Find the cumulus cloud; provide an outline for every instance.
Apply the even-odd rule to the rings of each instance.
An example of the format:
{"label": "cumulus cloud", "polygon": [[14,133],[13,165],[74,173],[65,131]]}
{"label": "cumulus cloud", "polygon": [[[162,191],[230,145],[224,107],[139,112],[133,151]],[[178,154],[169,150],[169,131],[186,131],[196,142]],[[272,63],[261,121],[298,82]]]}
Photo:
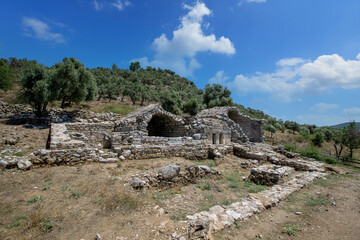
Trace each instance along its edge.
{"label": "cumulus cloud", "polygon": [[24,32],[25,36],[33,37],[41,40],[54,42],[57,43],[65,43],[65,40],[63,35],[59,33],[52,32],[48,24],[42,21],[35,18],[25,17],[24,17],[22,22],[24,27],[25,27]]}
{"label": "cumulus cloud", "polygon": [[328,111],[333,110],[340,108],[341,107],[337,104],[320,103],[315,104],[312,108],[311,106],[310,110],[311,110],[318,113],[323,113]]}
{"label": "cumulus cloud", "polygon": [[229,78],[230,77],[226,76],[223,70],[219,71],[218,72],[213,77],[209,79],[209,83],[214,84],[212,83],[220,84],[224,84]]}
{"label": "cumulus cloud", "polygon": [[243,95],[249,92],[258,92],[270,94],[271,98],[286,102],[294,100],[300,100],[303,95],[316,95],[324,92],[328,92],[336,88],[351,89],[360,87],[360,59],[354,60],[346,60],[337,54],[332,55],[324,55],[320,56],[314,61],[309,61],[297,58],[283,59],[278,62],[276,70],[270,73],[264,73],[258,72],[249,76],[245,76],[241,74],[236,76],[234,80],[228,84],[228,87]]}
{"label": "cumulus cloud", "polygon": [[222,36],[218,38],[213,34],[205,35],[202,30],[202,23],[205,16],[211,15],[211,10],[207,8],[205,4],[201,2],[198,2],[193,6],[184,5],[184,8],[190,10],[187,14],[181,18],[181,24],[173,33],[172,39],[170,39],[163,33],[153,41],[153,47],[155,51],[154,59],[150,61],[146,58],[142,58],[143,61],[142,66],[146,62],[152,66],[157,66],[163,68],[169,68],[182,75],[188,76],[192,75],[193,71],[202,66],[195,58],[197,53],[202,52],[210,52],[230,55],[235,54],[236,51],[233,44],[229,39]]}

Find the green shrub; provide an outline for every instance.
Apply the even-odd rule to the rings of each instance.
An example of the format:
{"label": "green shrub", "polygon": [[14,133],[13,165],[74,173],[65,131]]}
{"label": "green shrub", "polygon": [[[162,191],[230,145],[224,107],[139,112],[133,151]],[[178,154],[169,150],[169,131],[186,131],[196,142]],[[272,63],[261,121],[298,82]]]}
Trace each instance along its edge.
{"label": "green shrub", "polygon": [[324,141],[324,135],[321,131],[317,131],[319,132],[316,132],[314,137],[313,137],[311,141],[312,141],[312,143],[316,146],[321,147]]}
{"label": "green shrub", "polygon": [[324,162],[330,164],[336,164],[338,163],[335,159],[330,156],[325,155],[320,153],[319,152],[316,147],[312,146],[310,147],[308,147],[299,151],[302,156],[316,159],[316,160]]}
{"label": "green shrub", "polygon": [[295,145],[290,144],[286,144],[284,147],[285,150],[291,152],[296,152],[296,150],[297,150]]}

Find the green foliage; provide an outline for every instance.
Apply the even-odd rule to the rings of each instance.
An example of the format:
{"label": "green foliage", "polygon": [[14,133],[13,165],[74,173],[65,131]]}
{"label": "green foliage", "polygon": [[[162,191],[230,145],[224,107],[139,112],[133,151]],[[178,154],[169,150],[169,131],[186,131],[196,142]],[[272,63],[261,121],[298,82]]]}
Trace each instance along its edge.
{"label": "green foliage", "polygon": [[324,155],[320,153],[319,152],[315,146],[311,146],[304,149],[301,149],[299,152],[302,156],[316,159],[316,160],[328,163],[329,164],[337,164],[337,161],[331,157],[326,155]]}
{"label": "green foliage", "polygon": [[10,229],[13,228],[19,227],[22,223],[23,222],[27,219],[27,216],[25,215],[18,215],[20,216],[15,216],[9,226]]}
{"label": "green foliage", "polygon": [[70,197],[71,198],[78,199],[85,194],[79,192],[76,190],[75,190],[71,192]]}
{"label": "green foliage", "polygon": [[295,235],[298,230],[300,226],[299,225],[285,224],[284,223],[283,228],[287,231],[285,232],[289,235],[291,235],[295,236]]}
{"label": "green foliage", "polygon": [[297,149],[295,145],[291,144],[285,144],[284,149],[287,151],[292,152],[296,152]]}
{"label": "green foliage", "polygon": [[189,99],[183,104],[183,110],[185,113],[189,113],[192,116],[196,115],[199,111],[199,109],[200,107],[198,102],[197,99],[193,98]]}
{"label": "green foliage", "polygon": [[344,145],[348,148],[350,152],[350,156],[348,157],[352,158],[353,156],[353,150],[359,148],[360,144],[360,133],[356,126],[355,121],[351,122],[345,130],[345,143]]}
{"label": "green foliage", "polygon": [[285,121],[285,123],[284,124],[286,129],[292,130],[293,133],[297,132],[295,131],[299,132],[300,128],[299,124],[293,121]]}
{"label": "green foliage", "polygon": [[129,106],[123,105],[111,104],[113,105],[109,105],[105,106],[103,110],[107,112],[111,112],[123,115],[125,115],[133,111],[134,109],[134,108]]}
{"label": "green foliage", "polygon": [[34,203],[41,202],[44,200],[43,196],[39,195],[36,195],[34,196],[30,199],[27,201],[26,205],[30,205]]}
{"label": "green foliage", "polygon": [[44,66],[39,64],[36,64],[30,68],[25,71],[24,76],[20,83],[22,88],[18,93],[17,97],[20,102],[26,103],[32,105],[36,110],[36,116],[43,116],[46,112],[46,108],[49,102],[54,101],[54,95],[52,94],[52,90],[49,84],[50,80],[52,76],[52,71],[48,69]]}
{"label": "green foliage", "polygon": [[251,181],[245,181],[243,184],[243,185],[247,190],[250,193],[255,193],[260,192],[266,189],[266,186],[264,185],[258,185],[254,183]]}
{"label": "green foliage", "polygon": [[306,198],[306,205],[309,206],[317,206],[329,204],[329,200],[326,196],[319,194],[321,195],[312,196],[308,195]]}
{"label": "green foliage", "polygon": [[5,91],[9,90],[13,85],[15,81],[16,78],[15,73],[6,62],[1,59],[0,62],[0,89],[4,90]]}
{"label": "green foliage", "polygon": [[331,131],[330,129],[326,129],[322,132],[324,133],[325,140],[328,142],[332,140],[333,140],[334,135],[334,131]]}
{"label": "green foliage", "polygon": [[206,181],[207,182],[201,183],[203,184],[198,184],[198,186],[201,190],[205,191],[206,190],[210,190],[211,188],[210,184]]}
{"label": "green foliage", "polygon": [[54,221],[52,219],[48,218],[44,218],[40,223],[42,230],[46,232],[51,232],[53,229],[54,225]]}
{"label": "green foliage", "polygon": [[324,141],[324,133],[323,135],[322,131],[317,131],[311,141],[312,141],[312,143],[316,146],[321,147]]}
{"label": "green foliage", "polygon": [[74,58],[64,58],[62,62],[58,63],[54,66],[55,72],[51,82],[50,86],[56,99],[61,99],[62,101],[61,107],[65,107],[67,104],[71,104],[73,102],[78,103],[82,101],[88,100],[92,100],[95,96],[97,89],[95,79],[91,72],[85,68],[84,64],[78,60]]}
{"label": "green foliage", "polygon": [[161,104],[164,109],[165,110],[177,115],[181,115],[182,113],[182,100],[178,93],[174,91],[170,91],[169,93],[167,90],[161,100]]}
{"label": "green foliage", "polygon": [[227,88],[223,88],[223,86],[219,84],[216,84],[210,85],[209,84],[205,86],[205,92],[203,98],[204,103],[208,109],[209,108],[210,108],[218,106],[231,106],[233,105],[233,101],[231,97],[230,98],[231,92]]}
{"label": "green foliage", "polygon": [[140,69],[140,63],[138,62],[131,62],[130,67],[129,66],[130,71],[135,71],[139,69]]}
{"label": "green foliage", "polygon": [[18,152],[14,153],[14,156],[20,156],[18,157],[25,156],[25,154],[24,153],[20,151],[21,152]]}

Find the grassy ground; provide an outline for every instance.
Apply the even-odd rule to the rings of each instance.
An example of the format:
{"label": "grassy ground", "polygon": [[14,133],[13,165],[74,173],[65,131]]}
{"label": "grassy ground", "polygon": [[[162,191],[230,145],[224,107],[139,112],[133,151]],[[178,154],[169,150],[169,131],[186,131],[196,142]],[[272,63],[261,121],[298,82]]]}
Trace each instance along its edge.
{"label": "grassy ground", "polygon": [[[166,239],[166,234],[179,228],[178,233],[186,233],[186,225],[183,221],[187,215],[206,210],[217,204],[227,205],[253,192],[263,191],[266,187],[243,181],[243,177],[248,175],[249,171],[240,167],[240,162],[245,161],[234,156],[226,156],[218,165],[212,160],[198,162],[178,158],[125,161],[120,164],[89,164],[73,166],[61,166],[33,169],[29,171],[7,170],[0,173],[0,237],[2,239],[10,236],[14,239],[91,239],[98,233],[106,239],[113,239],[117,236],[124,237],[128,239]],[[153,188],[145,191],[136,191],[125,185],[126,180],[137,173],[148,171],[158,171],[160,167],[170,163],[179,164],[183,169],[187,166],[195,164],[204,164],[221,172],[220,176],[202,178],[190,185],[177,185],[164,189]]]}

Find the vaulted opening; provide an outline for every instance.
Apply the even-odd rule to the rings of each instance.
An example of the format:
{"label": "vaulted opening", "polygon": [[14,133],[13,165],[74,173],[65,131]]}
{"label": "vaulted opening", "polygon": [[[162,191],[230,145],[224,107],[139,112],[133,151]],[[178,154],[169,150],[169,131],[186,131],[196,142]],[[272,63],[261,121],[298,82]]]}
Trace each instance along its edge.
{"label": "vaulted opening", "polygon": [[148,124],[147,128],[149,137],[150,136],[172,137],[180,137],[185,135],[185,129],[183,125],[184,124],[179,123],[169,116],[162,114],[155,114],[151,119]]}

